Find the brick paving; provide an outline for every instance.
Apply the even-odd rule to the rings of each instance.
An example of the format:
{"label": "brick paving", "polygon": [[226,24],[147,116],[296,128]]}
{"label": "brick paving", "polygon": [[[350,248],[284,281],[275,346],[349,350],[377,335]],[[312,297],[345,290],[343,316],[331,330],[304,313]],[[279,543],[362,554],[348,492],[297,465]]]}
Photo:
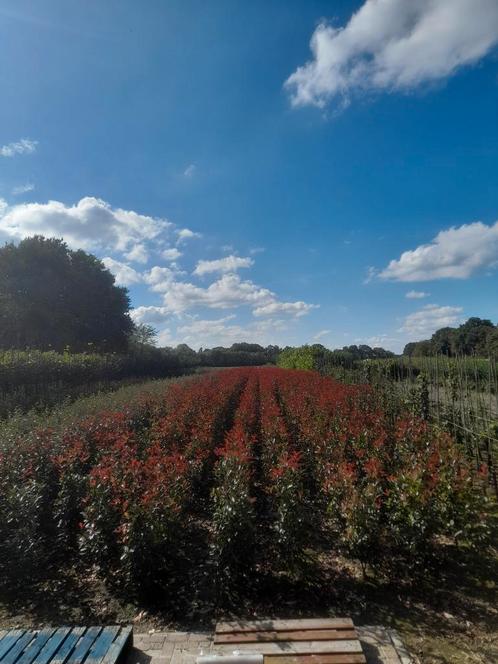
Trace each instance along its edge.
{"label": "brick paving", "polygon": [[[196,659],[199,655],[216,653],[216,648],[213,644],[213,632],[158,632],[146,633],[134,632],[134,646],[128,658],[127,664],[195,664]],[[405,649],[399,635],[394,631],[381,626],[356,627],[368,664],[413,664],[413,660]]]}

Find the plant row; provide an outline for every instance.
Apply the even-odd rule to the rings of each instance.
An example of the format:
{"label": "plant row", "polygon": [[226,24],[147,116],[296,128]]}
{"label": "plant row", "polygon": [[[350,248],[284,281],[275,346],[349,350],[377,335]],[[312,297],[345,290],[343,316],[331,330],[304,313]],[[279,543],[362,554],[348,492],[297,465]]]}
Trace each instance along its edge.
{"label": "plant row", "polygon": [[387,412],[369,387],[345,386],[315,373],[269,368],[246,368],[215,372],[171,383],[162,394],[145,393],[121,411],[99,413],[61,431],[47,428],[0,443],[0,571],[5,581],[37,575],[41,571],[73,560],[92,565],[108,580],[130,583],[143,588],[162,587],[190,573],[194,561],[211,566],[210,582],[220,589],[239,578],[254,578],[263,572],[300,574],[319,553],[345,554],[365,565],[414,564],[425,561],[441,538],[458,538],[477,543],[485,534],[481,485],[452,439],[411,416]]}

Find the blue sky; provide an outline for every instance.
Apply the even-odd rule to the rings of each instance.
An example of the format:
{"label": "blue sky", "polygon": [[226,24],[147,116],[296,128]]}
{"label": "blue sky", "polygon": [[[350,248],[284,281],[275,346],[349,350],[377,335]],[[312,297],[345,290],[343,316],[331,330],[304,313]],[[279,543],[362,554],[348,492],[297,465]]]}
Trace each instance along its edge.
{"label": "blue sky", "polygon": [[498,321],[497,277],[498,251],[498,8],[497,0],[223,1],[137,1],[1,0],[0,15],[0,243],[36,233],[60,237],[99,256],[130,290],[136,320],[154,324],[164,345],[187,342],[195,348],[246,340],[284,345],[318,341],[332,348],[360,342],[400,350],[407,341],[427,337],[437,328],[475,315]]}

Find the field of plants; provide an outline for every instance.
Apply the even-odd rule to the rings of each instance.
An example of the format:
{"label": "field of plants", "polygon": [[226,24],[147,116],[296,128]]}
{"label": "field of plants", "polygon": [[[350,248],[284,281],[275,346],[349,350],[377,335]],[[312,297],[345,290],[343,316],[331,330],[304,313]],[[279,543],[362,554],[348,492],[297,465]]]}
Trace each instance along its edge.
{"label": "field of plants", "polygon": [[242,578],[254,581],[271,574],[298,575],[324,551],[337,551],[364,565],[391,573],[425,564],[442,537],[478,543],[487,531],[482,516],[484,466],[477,475],[450,436],[433,430],[423,420],[385,408],[368,387],[346,386],[315,373],[268,368],[226,370],[171,382],[163,392],[136,394],[133,402],[117,411],[101,412],[60,429],[48,427],[22,433],[6,428],[0,445],[0,571],[4,582],[32,578],[71,559],[89,563],[104,579],[149,593],[174,583],[191,587],[193,571],[199,576],[194,582],[215,597],[221,596]]}

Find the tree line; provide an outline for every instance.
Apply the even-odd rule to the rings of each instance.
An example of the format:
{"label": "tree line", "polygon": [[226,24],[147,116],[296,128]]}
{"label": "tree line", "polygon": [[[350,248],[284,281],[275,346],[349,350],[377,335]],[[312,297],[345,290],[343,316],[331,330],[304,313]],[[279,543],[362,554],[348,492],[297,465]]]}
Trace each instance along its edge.
{"label": "tree line", "polygon": [[445,327],[437,330],[430,339],[408,343],[404,348],[403,355],[414,357],[428,357],[441,355],[449,357],[475,356],[480,357],[498,357],[498,328],[490,320],[472,317],[457,328]]}

